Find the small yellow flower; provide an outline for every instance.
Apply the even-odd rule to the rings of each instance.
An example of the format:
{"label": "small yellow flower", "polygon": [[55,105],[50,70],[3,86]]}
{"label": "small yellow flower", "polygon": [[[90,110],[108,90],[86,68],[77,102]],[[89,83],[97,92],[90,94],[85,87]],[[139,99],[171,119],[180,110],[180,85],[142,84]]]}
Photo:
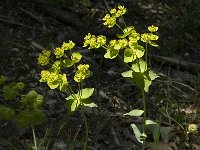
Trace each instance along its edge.
{"label": "small yellow flower", "polygon": [[64,49],[63,49],[59,47],[58,47],[54,50],[54,54],[56,55],[56,58],[61,58],[64,54]]}
{"label": "small yellow flower", "polygon": [[77,82],[82,82],[84,79],[89,77],[90,76],[89,65],[88,64],[84,65],[86,64],[83,65],[81,64],[77,67],[78,69],[76,73],[75,72],[74,80]]}
{"label": "small yellow flower", "polygon": [[195,132],[197,132],[198,128],[197,130],[197,125],[195,124],[189,124],[188,127],[188,133]]}
{"label": "small yellow flower", "polygon": [[50,77],[50,72],[47,70],[42,70],[40,76],[41,74],[41,79],[38,81],[43,82],[47,82],[49,75]]}
{"label": "small yellow flower", "polygon": [[41,54],[40,52],[38,59],[38,63],[42,66],[44,66],[48,64],[49,62],[49,56],[51,55],[51,51],[45,50],[43,50]]}
{"label": "small yellow flower", "polygon": [[151,26],[149,26],[148,29],[150,32],[156,32],[158,29],[159,28],[153,25]]}
{"label": "small yellow flower", "polygon": [[61,49],[65,50],[69,50],[73,48],[75,45],[75,43],[70,40],[69,41],[68,43],[63,42],[63,44],[61,48]]}
{"label": "small yellow flower", "polygon": [[111,9],[110,12],[112,14],[114,14],[118,11],[115,9]]}

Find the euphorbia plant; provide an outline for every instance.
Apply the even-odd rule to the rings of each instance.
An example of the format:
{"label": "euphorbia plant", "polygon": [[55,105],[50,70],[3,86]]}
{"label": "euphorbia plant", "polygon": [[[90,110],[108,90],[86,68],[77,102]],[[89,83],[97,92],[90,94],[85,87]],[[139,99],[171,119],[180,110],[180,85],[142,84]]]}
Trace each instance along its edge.
{"label": "euphorbia plant", "polygon": [[[158,77],[158,75],[148,67],[147,61],[147,48],[148,44],[154,47],[158,46],[154,41],[158,40],[159,37],[155,33],[159,28],[153,25],[148,27],[148,33],[139,34],[133,26],[128,26],[124,23],[125,27],[123,28],[117,24],[117,20],[120,16],[124,20],[122,16],[126,13],[126,8],[120,5],[119,5],[117,9],[111,9],[110,11],[102,20],[106,22],[102,23],[110,29],[116,25],[122,32],[121,34],[117,34],[117,39],[113,39],[108,41],[105,36],[101,35],[96,36],[89,33],[85,36],[84,41],[84,47],[88,47],[88,49],[96,49],[101,47],[106,50],[104,57],[109,59],[113,59],[119,57],[126,65],[129,69],[128,71],[121,73],[123,77],[129,81],[129,82],[134,83],[140,88],[142,94],[143,102],[143,110],[136,109],[124,115],[136,116],[140,116],[143,114],[144,121],[143,124],[143,132],[140,131],[135,124],[131,125],[134,131],[136,137],[138,141],[142,143],[142,150],[145,146],[146,132],[146,125],[155,124],[155,122],[146,119],[146,101],[145,92],[149,92],[149,87],[154,79]],[[123,53],[123,58],[121,57],[121,53]]]}
{"label": "euphorbia plant", "polygon": [[[43,96],[37,93],[36,91],[32,90],[30,91],[25,95],[22,94],[22,90],[24,89],[25,84],[22,82],[14,83],[14,82],[7,84],[3,84],[6,78],[2,75],[0,78],[0,87],[2,84],[2,94],[6,105],[0,105],[0,120],[7,121],[9,121],[13,119],[16,119],[16,126],[20,128],[25,128],[23,127],[31,126],[33,135],[34,143],[34,149],[36,150],[38,149],[38,145],[36,140],[35,131],[35,126],[42,124],[46,119],[46,115],[42,112],[41,107],[43,103]],[[8,100],[10,105],[7,104]]]}
{"label": "euphorbia plant", "polygon": [[[84,80],[90,76],[89,65],[90,64],[80,64],[81,58],[82,58],[82,54],[73,50],[75,45],[76,44],[71,41],[67,42],[69,43],[63,42],[63,43],[61,47],[56,47],[54,50],[54,56],[51,57],[51,51],[47,50],[43,50],[39,55],[38,59],[38,63],[42,66],[49,66],[49,70],[42,70],[41,73],[41,77],[40,82],[46,82],[48,86],[52,89],[60,88],[58,89],[62,92],[68,91],[69,95],[66,99],[67,100],[66,105],[67,109],[71,112],[75,111],[84,106],[91,107],[97,107],[97,105],[91,102],[89,98],[91,97],[94,91],[94,88],[83,88],[83,84]],[[74,67],[75,72],[74,76],[74,80],[77,84],[77,89],[72,89],[71,85],[68,82],[67,75],[68,71],[69,73],[70,67]],[[88,135],[88,130],[87,123],[85,115],[83,111],[81,111],[85,123],[86,135],[85,139],[84,148],[86,150]],[[55,62],[53,60],[56,58]],[[77,91],[76,93],[74,92]]]}

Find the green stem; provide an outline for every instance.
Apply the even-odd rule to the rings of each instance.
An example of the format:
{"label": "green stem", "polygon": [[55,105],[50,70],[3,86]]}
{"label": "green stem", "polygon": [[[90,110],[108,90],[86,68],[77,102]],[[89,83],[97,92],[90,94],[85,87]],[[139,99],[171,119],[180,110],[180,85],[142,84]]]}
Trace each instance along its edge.
{"label": "green stem", "polygon": [[34,127],[31,123],[32,132],[34,141],[34,149],[37,150],[38,150],[36,138],[35,133]]}
{"label": "green stem", "polygon": [[84,150],[87,150],[88,134],[88,129],[87,120],[83,110],[81,109],[82,116],[84,121],[85,131],[85,139],[84,146]]}
{"label": "green stem", "polygon": [[123,33],[123,29],[116,23],[116,26],[121,30],[122,30]]}
{"label": "green stem", "polygon": [[[144,90],[142,90],[142,94],[143,104],[143,112],[144,110],[143,117],[143,134],[147,135],[146,134],[146,99],[145,95]],[[145,140],[144,138],[142,146],[142,150],[146,149],[145,148]]]}

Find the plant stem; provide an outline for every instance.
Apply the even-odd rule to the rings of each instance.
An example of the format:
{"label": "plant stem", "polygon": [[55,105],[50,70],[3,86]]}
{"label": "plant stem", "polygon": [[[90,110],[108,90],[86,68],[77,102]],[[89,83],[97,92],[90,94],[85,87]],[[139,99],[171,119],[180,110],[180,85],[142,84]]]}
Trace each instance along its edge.
{"label": "plant stem", "polygon": [[84,121],[85,131],[85,137],[84,148],[82,149],[87,150],[88,134],[88,128],[87,121],[84,111],[81,109],[82,116]]}
{"label": "plant stem", "polygon": [[[142,90],[142,94],[143,104],[143,112],[144,110],[143,117],[143,134],[146,135],[146,99],[145,95],[144,90]],[[146,149],[145,148],[145,138],[144,138],[142,146],[142,150]]]}
{"label": "plant stem", "polygon": [[34,149],[37,150],[38,150],[36,138],[35,133],[34,126],[31,124],[32,131],[33,135],[34,143]]}

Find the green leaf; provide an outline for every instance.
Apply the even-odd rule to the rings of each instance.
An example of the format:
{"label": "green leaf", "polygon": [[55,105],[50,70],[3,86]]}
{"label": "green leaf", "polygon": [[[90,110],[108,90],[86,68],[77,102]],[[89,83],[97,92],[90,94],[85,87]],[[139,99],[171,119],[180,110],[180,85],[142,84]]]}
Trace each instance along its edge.
{"label": "green leaf", "polygon": [[3,87],[3,95],[5,100],[12,100],[16,98],[16,97],[19,93],[19,89],[15,86],[17,84],[15,83],[11,83],[8,85]]}
{"label": "green leaf", "polygon": [[85,104],[85,102],[83,105],[91,108],[95,107],[99,107],[93,102],[89,104]]}
{"label": "green leaf", "polygon": [[144,91],[147,92],[149,91],[149,87],[152,83],[152,81],[150,80],[144,79]]}
{"label": "green leaf", "polygon": [[81,53],[77,52],[73,52],[71,56],[72,62],[75,63],[79,62],[80,61],[82,57]]}
{"label": "green leaf", "polygon": [[71,105],[71,111],[75,111],[79,106],[80,104],[80,100],[74,100]]}
{"label": "green leaf", "polygon": [[113,59],[118,55],[119,51],[118,49],[108,49],[104,56],[106,58]]}
{"label": "green leaf", "polygon": [[140,58],[138,63],[136,63],[132,64],[132,67],[130,67],[134,70],[132,71],[144,73],[147,69],[147,63],[141,59]]}
{"label": "green leaf", "polygon": [[12,120],[15,114],[15,112],[12,108],[2,105],[0,105],[0,120],[7,121]]}
{"label": "green leaf", "polygon": [[148,125],[157,124],[157,123],[151,120],[146,120],[146,125]]}
{"label": "green leaf", "polygon": [[159,77],[156,73],[151,70],[148,71],[148,76],[149,76],[151,80],[153,80]]}
{"label": "green leaf", "polygon": [[22,98],[22,102],[29,106],[33,108],[37,108],[41,107],[41,106],[43,103],[43,96],[38,94],[35,90],[32,90],[28,92],[28,94],[23,97]]}
{"label": "green leaf", "polygon": [[61,79],[60,86],[60,91],[63,92],[67,90],[68,88],[68,83],[67,79],[66,74],[63,74]]}
{"label": "green leaf", "polygon": [[170,137],[171,132],[171,128],[169,127],[160,127],[160,131],[161,137],[163,141],[168,142]]}
{"label": "green leaf", "polygon": [[149,124],[148,126],[147,124],[147,129],[150,130],[151,134],[152,133],[154,141],[158,141],[160,136],[159,126],[156,124]]}
{"label": "green leaf", "polygon": [[122,73],[120,74],[125,78],[132,78],[133,76],[133,72],[134,71],[130,70]]}
{"label": "green leaf", "polygon": [[39,125],[43,123],[46,119],[46,117],[44,113],[41,111],[36,109],[34,110],[26,110],[22,111],[17,115],[16,120],[17,126],[21,128],[31,125],[31,124],[35,126],[35,125]]}
{"label": "green leaf", "polygon": [[62,66],[65,67],[70,67],[74,65],[73,61],[69,59],[66,59],[62,61]]}
{"label": "green leaf", "polygon": [[133,110],[128,113],[124,114],[125,115],[134,116],[138,117],[142,115],[144,112],[143,110],[133,109],[135,110]]}
{"label": "green leaf", "polygon": [[59,86],[60,82],[58,79],[57,81],[53,82],[47,82],[47,83],[50,88],[51,89],[55,89]]}
{"label": "green leaf", "polygon": [[142,139],[141,138],[141,137],[146,135],[143,134],[142,135],[140,131],[135,124],[131,124],[131,126],[133,130],[137,140],[141,143],[143,143]]}
{"label": "green leaf", "polygon": [[82,91],[80,91],[77,93],[79,96],[79,92],[81,96],[81,99],[86,99],[90,97],[93,93],[94,92],[94,88],[84,88],[86,89],[82,89]]}
{"label": "green leaf", "polygon": [[137,58],[141,58],[144,54],[145,50],[143,46],[139,45],[135,45],[137,46],[134,46],[135,54],[137,57]]}
{"label": "green leaf", "polygon": [[132,62],[136,59],[136,55],[134,54],[133,49],[127,48],[126,50],[125,48],[124,55],[124,61],[125,63]]}
{"label": "green leaf", "polygon": [[126,27],[123,32],[125,33],[123,34],[117,34],[115,35],[119,38],[124,38],[131,34],[131,33],[135,31],[134,27],[132,26],[128,26],[130,27]]}

